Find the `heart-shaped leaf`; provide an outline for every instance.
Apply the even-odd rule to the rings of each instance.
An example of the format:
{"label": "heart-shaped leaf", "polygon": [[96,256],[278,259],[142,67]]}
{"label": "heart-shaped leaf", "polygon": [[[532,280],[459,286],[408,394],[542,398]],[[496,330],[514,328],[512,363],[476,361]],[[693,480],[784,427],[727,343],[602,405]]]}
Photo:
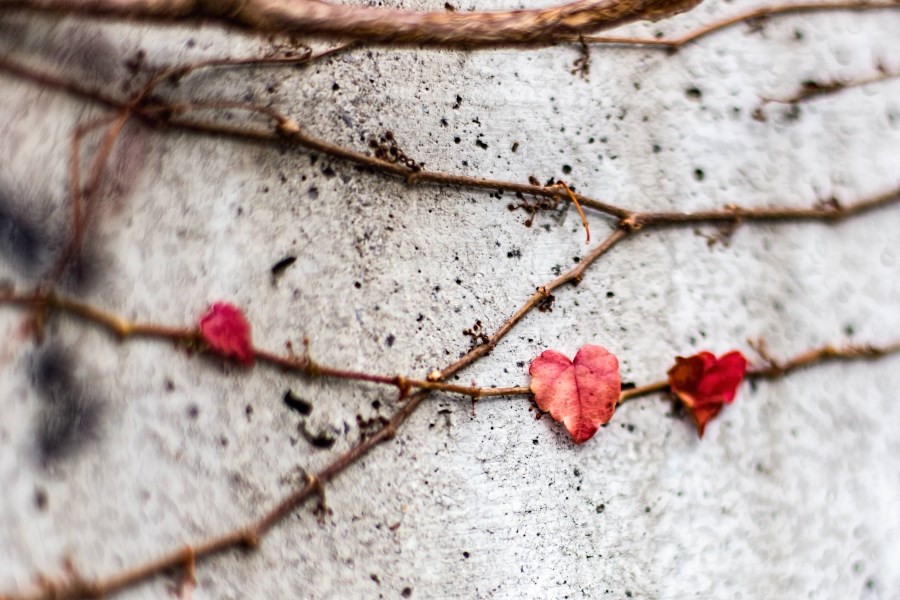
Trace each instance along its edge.
{"label": "heart-shaped leaf", "polygon": [[689,357],[676,357],[676,364],[668,371],[670,388],[690,413],[697,426],[701,439],[707,423],[718,415],[724,405],[733,401],[747,368],[746,358],[739,351],[732,351],[718,358],[705,351]]}
{"label": "heart-shaped leaf", "polygon": [[573,361],[561,353],[554,350],[546,350],[532,361],[529,370],[532,377],[531,388],[538,406],[542,411],[548,412],[557,421],[563,423],[575,443],[580,444],[591,438],[602,424],[606,423],[611,419],[619,399],[621,383],[617,358],[602,347],[594,345],[585,345],[578,352]]}

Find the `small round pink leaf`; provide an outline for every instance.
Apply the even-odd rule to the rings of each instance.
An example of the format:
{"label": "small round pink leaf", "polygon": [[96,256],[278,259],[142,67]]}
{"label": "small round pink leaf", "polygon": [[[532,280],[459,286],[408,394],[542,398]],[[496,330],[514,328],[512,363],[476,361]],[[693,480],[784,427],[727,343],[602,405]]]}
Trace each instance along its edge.
{"label": "small round pink leaf", "polygon": [[621,389],[621,382],[617,358],[602,347],[594,345],[584,345],[576,355],[574,361],[554,350],[546,350],[532,361],[529,370],[532,377],[531,388],[538,406],[541,410],[549,413],[553,419],[564,424],[575,444],[580,444],[591,438],[601,425],[610,421],[617,405]]}
{"label": "small round pink leaf", "polygon": [[220,302],[212,305],[200,321],[200,332],[204,341],[208,346],[210,350],[223,357],[233,359],[246,366],[253,365],[255,354],[251,339],[251,328],[242,311],[229,303]]}

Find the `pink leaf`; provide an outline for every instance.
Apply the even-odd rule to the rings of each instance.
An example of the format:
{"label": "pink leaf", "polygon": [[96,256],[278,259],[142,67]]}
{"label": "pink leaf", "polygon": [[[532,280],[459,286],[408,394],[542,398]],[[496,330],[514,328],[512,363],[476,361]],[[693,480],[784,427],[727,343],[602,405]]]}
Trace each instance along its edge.
{"label": "pink leaf", "polygon": [[580,444],[591,438],[600,426],[610,420],[618,403],[621,387],[621,383],[617,358],[602,347],[594,345],[584,345],[576,355],[574,361],[570,361],[566,356],[554,350],[547,350],[532,361],[529,370],[532,377],[531,388],[538,406],[542,411],[548,412],[557,421],[563,423],[575,443]]}
{"label": "pink leaf", "polygon": [[246,366],[253,365],[255,354],[251,339],[251,328],[242,311],[229,303],[220,302],[212,305],[200,321],[200,331],[203,339],[212,351],[221,356],[234,359]]}

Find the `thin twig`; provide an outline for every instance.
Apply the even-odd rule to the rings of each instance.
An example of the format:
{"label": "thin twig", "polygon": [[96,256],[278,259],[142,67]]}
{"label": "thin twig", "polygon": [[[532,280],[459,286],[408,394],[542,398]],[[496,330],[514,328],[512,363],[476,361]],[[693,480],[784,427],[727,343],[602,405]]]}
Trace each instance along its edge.
{"label": "thin twig", "polygon": [[616,36],[572,36],[560,41],[579,42],[583,39],[584,43],[656,48],[675,51],[685,45],[717,32],[741,23],[774,16],[815,12],[836,11],[859,11],[896,9],[900,7],[896,2],[850,1],[832,2],[810,2],[788,3],[752,9],[699,27],[683,35],[673,38],[647,38]]}
{"label": "thin twig", "polygon": [[[894,354],[900,353],[900,341],[881,346],[852,344],[841,346],[828,345],[801,353],[786,361],[780,362],[769,361],[769,364],[748,369],[745,379],[752,380],[762,379],[767,380],[779,379],[795,371],[835,361],[845,361],[867,359],[875,359]],[[669,380],[662,380],[653,383],[625,390],[620,395],[619,404],[639,398],[662,392],[669,392]]]}
{"label": "thin twig", "polygon": [[[555,289],[565,284],[579,282],[587,268],[632,232],[644,227],[706,222],[739,222],[766,220],[837,220],[871,209],[885,206],[900,199],[900,190],[846,206],[836,202],[807,209],[780,208],[746,209],[731,205],[722,210],[690,213],[662,212],[637,213],[600,202],[590,203],[577,196],[580,203],[617,218],[619,226],[577,265],[556,279],[540,287],[489,339],[441,371],[433,371],[424,381],[323,368],[307,359],[304,367],[312,373],[397,386],[405,400],[386,425],[351,448],[260,517],[249,524],[199,544],[176,550],[158,559],[121,572],[110,578],[87,582],[74,573],[64,585],[44,588],[14,598],[73,598],[106,596],[172,568],[192,568],[193,562],[239,546],[256,547],[268,531],[310,497],[324,495],[324,485],[382,442],[390,440],[427,397],[427,391],[449,391],[476,396],[528,393],[528,388],[478,388],[442,383],[446,379],[486,354],[526,315]],[[416,172],[318,139],[303,133],[295,122],[277,112],[247,105],[215,103],[188,103],[184,104],[135,106],[134,115],[168,126],[253,139],[287,139],[299,145],[372,168],[382,173],[403,177],[410,183],[425,182],[516,191],[548,197],[558,193],[547,188],[430,172]],[[7,294],[8,303],[32,306],[40,303],[96,323],[121,337],[138,336],[188,342],[197,341],[197,330],[128,322],[90,306],[48,294],[17,295],[11,292]],[[184,120],[184,112],[210,108],[240,108],[262,113],[276,121],[276,130],[247,130]],[[48,85],[58,81],[58,87],[121,110],[129,104],[97,93],[87,92],[75,84],[37,73],[32,79]],[[779,372],[759,372],[759,377],[776,377],[796,368],[827,359],[840,357],[834,349],[821,349],[778,366]],[[6,6],[40,5],[54,11],[53,5],[82,6],[81,0],[30,0],[26,2],[7,2]],[[301,371],[302,359],[268,356],[264,351],[257,351],[257,359]],[[631,390],[629,398],[663,389],[658,383]],[[166,110],[178,107],[181,117],[160,121]],[[118,0],[98,0],[90,6],[99,11]],[[869,355],[858,349],[857,356],[873,356],[885,349],[868,348]],[[18,67],[9,68],[5,59],[0,58],[0,68],[15,72]],[[422,391],[406,398],[406,390],[418,386]],[[18,74],[35,75],[27,69],[19,69]],[[133,0],[122,0],[117,3],[124,6]],[[257,5],[248,1],[250,9]]]}
{"label": "thin twig", "polygon": [[[228,137],[273,142],[287,140],[305,148],[372,169],[382,174],[401,177],[410,185],[423,183],[480,189],[501,190],[550,198],[558,198],[559,188],[424,170],[414,171],[405,166],[389,162],[318,138],[306,132],[292,119],[272,108],[237,102],[194,102],[168,105],[153,105],[135,108],[136,114],[157,125]],[[746,208],[731,204],[722,209],[691,212],[646,212],[640,213],[581,194],[574,194],[580,204],[617,219],[626,227],[632,229],[653,226],[677,225],[683,223],[740,223],[746,221],[840,220],[849,216],[900,200],[900,189],[895,189],[874,198],[845,206],[836,201],[820,203],[811,207]],[[261,113],[277,124],[272,130],[228,125],[212,121],[193,120],[184,116],[188,111],[213,108],[232,108]],[[80,88],[72,82],[63,82],[12,63],[0,56],[0,68],[37,82],[90,99],[95,99],[93,90]],[[160,114],[168,112],[180,115],[160,122]],[[131,105],[113,100],[112,105],[120,108]],[[110,98],[101,97],[97,100],[109,106]]]}
{"label": "thin twig", "polygon": [[883,72],[874,76],[853,81],[838,81],[822,83],[814,81],[805,81],[796,93],[786,98],[762,98],[762,105],[772,103],[783,104],[792,106],[830,95],[836,94],[844,91],[900,78],[900,73],[889,73]]}
{"label": "thin twig", "polygon": [[[53,311],[72,316],[101,327],[119,340],[134,339],[148,339],[165,340],[192,347],[202,346],[202,337],[197,329],[142,322],[131,321],[92,305],[59,295],[42,291],[23,293],[7,290],[0,290],[0,305],[16,306],[46,314]],[[494,396],[529,394],[529,387],[488,387],[466,386],[427,380],[420,380],[399,375],[382,375],[355,371],[320,365],[308,356],[280,355],[254,346],[252,350],[255,360],[278,368],[283,371],[300,373],[309,377],[324,377],[357,381],[394,386],[406,394],[412,388],[455,393],[474,398]]]}

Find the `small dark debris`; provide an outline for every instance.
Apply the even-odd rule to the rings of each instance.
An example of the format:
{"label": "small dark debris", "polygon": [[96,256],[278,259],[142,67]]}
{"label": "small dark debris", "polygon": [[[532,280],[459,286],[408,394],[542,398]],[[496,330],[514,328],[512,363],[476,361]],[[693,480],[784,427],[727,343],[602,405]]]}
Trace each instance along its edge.
{"label": "small dark debris", "polygon": [[410,587],[405,587],[401,592],[401,596],[404,598],[410,598],[412,594],[412,588]]}
{"label": "small dark debris", "polygon": [[602,514],[605,510],[605,504],[600,504],[596,506],[596,513],[598,514]]}
{"label": "small dark debris", "polygon": [[451,107],[454,109],[459,109],[463,100],[461,96],[457,94],[456,97],[456,101],[454,105]]}
{"label": "small dark debris", "polygon": [[475,144],[477,146],[482,149],[486,149],[488,148],[488,144],[480,139],[476,139]]}
{"label": "small dark debris", "polygon": [[555,299],[555,297],[553,294],[549,294],[540,300],[536,306],[540,312],[552,312]]}
{"label": "small dark debris", "polygon": [[274,278],[280,277],[288,268],[294,264],[297,260],[296,256],[288,256],[283,258],[274,264],[271,268],[271,273]]}
{"label": "small dark debris", "polygon": [[386,338],[385,342],[388,347],[392,347],[395,342],[396,338],[393,334],[389,334]]}
{"label": "small dark debris", "polygon": [[565,164],[562,166],[562,170],[563,174],[567,175],[571,174],[572,170],[572,168],[569,164]]}
{"label": "small dark debris", "polygon": [[141,69],[144,63],[146,57],[146,53],[142,50],[138,50],[132,58],[127,59],[124,63],[129,72],[133,75],[137,74]]}
{"label": "small dark debris", "polygon": [[463,334],[471,338],[470,349],[473,349],[479,346],[490,342],[490,338],[484,330],[483,324],[481,320],[476,320],[475,324],[471,328],[463,329]]}
{"label": "small dark debris", "polygon": [[195,404],[191,404],[187,410],[187,416],[192,420],[196,420],[199,415],[199,407]]}
{"label": "small dark debris", "polygon": [[702,98],[702,92],[699,88],[695,87],[691,87],[684,90],[687,97],[694,100],[698,100]]}
{"label": "small dark debris", "polygon": [[424,167],[424,163],[417,162],[408,156],[399,146],[392,131],[387,131],[377,139],[371,138],[368,143],[369,147],[373,150],[375,158],[395,164],[400,164],[415,172],[419,171]]}
{"label": "small dark debris", "polygon": [[515,248],[507,252],[507,257],[510,258],[521,258],[522,254],[520,249],[519,248]]}
{"label": "small dark debris", "polygon": [[693,171],[694,176],[697,181],[703,181],[705,178],[705,174],[703,170],[698,168]]}
{"label": "small dark debris", "polygon": [[511,151],[514,153],[516,153],[518,149],[520,144],[517,141],[512,144]]}
{"label": "small dark debris", "polygon": [[298,430],[307,442],[316,448],[327,449],[331,449],[337,440],[329,433],[324,430],[314,434],[307,429],[305,420],[298,425]]}
{"label": "small dark debris", "polygon": [[288,389],[284,394],[283,399],[284,403],[292,410],[293,410],[304,416],[308,416],[312,412],[313,408],[312,404],[304,399],[296,395],[292,390]]}

